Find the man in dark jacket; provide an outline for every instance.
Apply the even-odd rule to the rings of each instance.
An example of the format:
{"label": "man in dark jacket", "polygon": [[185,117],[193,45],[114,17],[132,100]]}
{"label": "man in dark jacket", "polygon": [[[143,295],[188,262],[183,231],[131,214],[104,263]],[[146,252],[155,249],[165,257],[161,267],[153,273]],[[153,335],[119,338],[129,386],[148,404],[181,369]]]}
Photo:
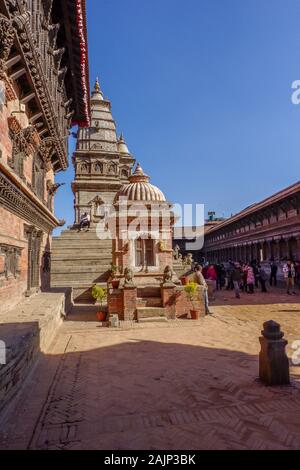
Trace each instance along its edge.
{"label": "man in dark jacket", "polygon": [[234,268],[231,274],[231,280],[234,286],[235,294],[238,299],[240,298],[240,287],[243,275],[243,273],[241,267],[239,263],[235,263]]}
{"label": "man in dark jacket", "polygon": [[274,281],[274,285],[276,288],[277,284],[277,279],[278,267],[275,261],[273,259],[270,264],[271,269],[270,280],[270,286],[272,286]]}

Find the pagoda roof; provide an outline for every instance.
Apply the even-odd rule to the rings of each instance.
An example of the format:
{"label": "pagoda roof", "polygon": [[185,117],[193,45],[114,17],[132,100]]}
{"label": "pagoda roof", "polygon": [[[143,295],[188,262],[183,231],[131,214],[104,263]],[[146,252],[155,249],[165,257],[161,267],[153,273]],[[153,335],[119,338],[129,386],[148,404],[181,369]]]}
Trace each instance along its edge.
{"label": "pagoda roof", "polygon": [[87,26],[86,0],[60,0],[60,8],[57,12],[61,17],[65,30],[68,54],[68,64],[72,72],[66,80],[67,94],[73,98],[73,104],[74,114],[72,124],[74,125],[78,124],[82,127],[86,127],[90,125],[90,96],[89,73],[88,43]]}

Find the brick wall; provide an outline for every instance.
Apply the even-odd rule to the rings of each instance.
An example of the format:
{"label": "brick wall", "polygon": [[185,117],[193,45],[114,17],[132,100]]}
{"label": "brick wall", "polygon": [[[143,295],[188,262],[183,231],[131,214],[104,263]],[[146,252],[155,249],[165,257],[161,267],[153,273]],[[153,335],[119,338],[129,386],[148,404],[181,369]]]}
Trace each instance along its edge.
{"label": "brick wall", "polygon": [[[12,277],[6,278],[0,275],[0,313],[5,312],[11,309],[24,298],[27,288],[28,258],[28,243],[24,231],[25,221],[1,207],[0,208],[0,243],[18,247],[22,249],[20,260],[19,262],[20,272],[16,278]],[[41,275],[43,275],[43,286],[49,285],[49,273],[42,273],[42,257],[46,247],[48,248],[50,242],[48,234],[45,233],[42,238],[40,260],[40,267]]]}

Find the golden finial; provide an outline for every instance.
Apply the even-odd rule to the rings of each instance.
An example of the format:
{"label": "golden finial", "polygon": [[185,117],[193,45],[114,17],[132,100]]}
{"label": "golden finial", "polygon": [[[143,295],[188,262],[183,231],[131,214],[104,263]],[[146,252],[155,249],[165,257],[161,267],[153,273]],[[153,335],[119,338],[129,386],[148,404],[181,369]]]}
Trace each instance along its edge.
{"label": "golden finial", "polygon": [[97,76],[94,88],[95,93],[96,92],[101,92],[100,84],[99,79]]}

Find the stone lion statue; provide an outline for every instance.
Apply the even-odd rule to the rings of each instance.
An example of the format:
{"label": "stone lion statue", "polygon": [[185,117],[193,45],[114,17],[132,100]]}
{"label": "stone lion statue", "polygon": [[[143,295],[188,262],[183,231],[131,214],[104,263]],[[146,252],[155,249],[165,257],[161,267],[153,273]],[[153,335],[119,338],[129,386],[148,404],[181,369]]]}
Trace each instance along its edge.
{"label": "stone lion statue", "polygon": [[180,256],[180,248],[178,244],[177,244],[174,249],[173,251],[173,255],[175,260],[178,260]]}
{"label": "stone lion statue", "polygon": [[134,274],[132,269],[130,268],[126,268],[124,272],[125,281],[124,284],[126,286],[133,286],[134,284],[134,280],[133,282],[134,276]]}
{"label": "stone lion statue", "polygon": [[170,266],[166,266],[165,270],[164,271],[164,275],[163,282],[166,283],[172,283],[173,275],[173,271],[171,267]]}
{"label": "stone lion statue", "polygon": [[190,253],[188,253],[186,257],[184,259],[184,264],[187,266],[192,266],[194,261],[193,260],[193,255]]}

